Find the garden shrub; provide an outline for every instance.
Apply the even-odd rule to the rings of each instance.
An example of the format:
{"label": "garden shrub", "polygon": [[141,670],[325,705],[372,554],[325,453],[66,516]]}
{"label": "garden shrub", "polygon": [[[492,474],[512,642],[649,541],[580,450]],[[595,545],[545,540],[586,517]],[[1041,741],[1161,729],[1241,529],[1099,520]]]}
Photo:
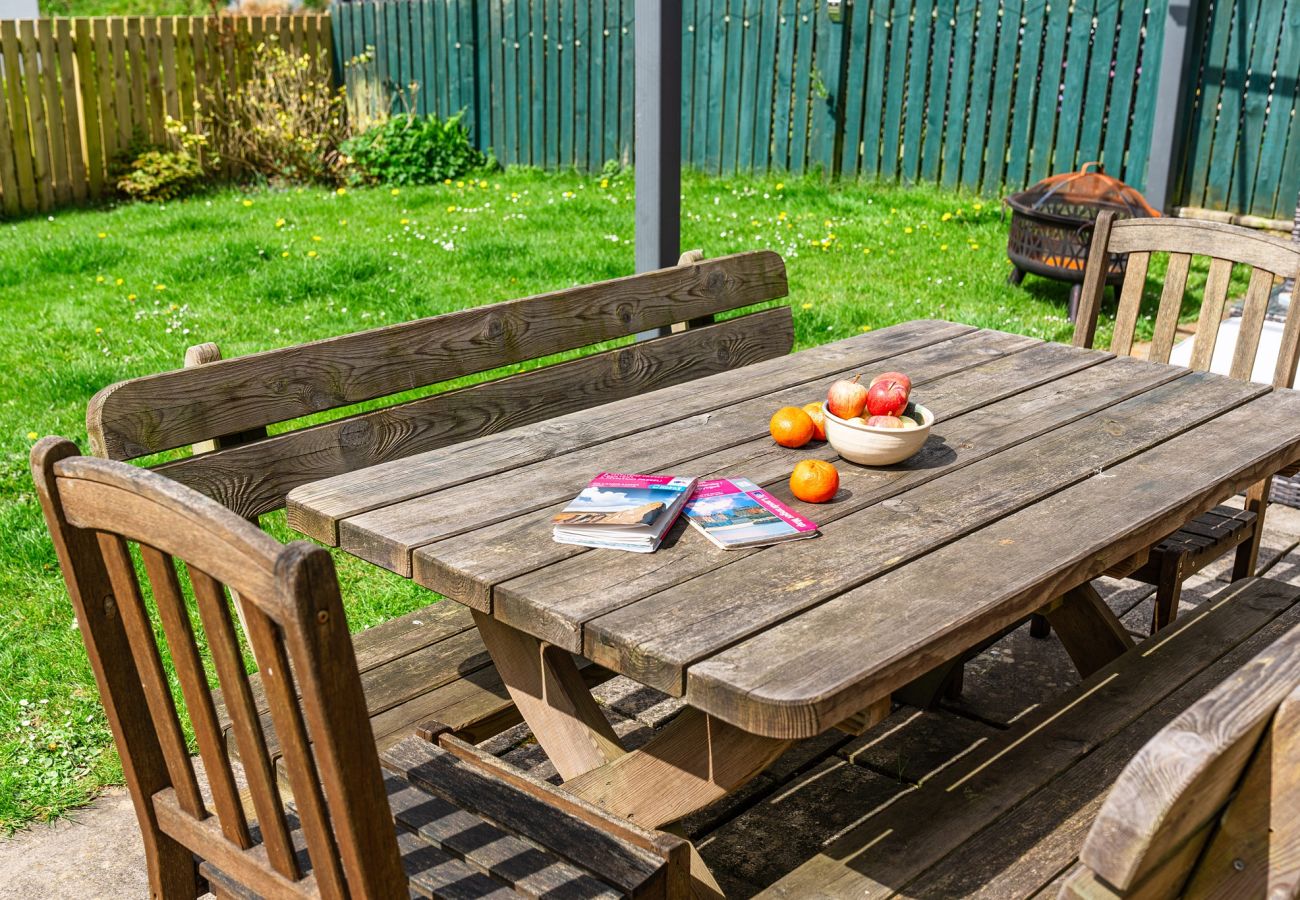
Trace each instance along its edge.
{"label": "garden shrub", "polygon": [[339,147],[346,135],[343,91],[332,87],[327,66],[307,54],[291,53],[281,47],[275,34],[253,48],[248,79],[226,90],[210,92],[215,145],[222,156],[246,171],[273,180],[292,182],[338,182],[344,173]]}
{"label": "garden shrub", "polygon": [[209,168],[217,163],[217,157],[203,152],[208,143],[207,136],[190,131],[187,125],[168,116],[164,127],[169,139],[168,147],[133,148],[128,158],[117,172],[116,183],[118,190],[132,199],[143,200],[169,200],[188,193],[198,187]]}
{"label": "garden shrub", "polygon": [[429,184],[460,176],[484,164],[485,158],[471,143],[460,112],[443,121],[435,117],[405,113],[394,116],[345,142],[342,148],[357,173],[367,180],[402,185]]}

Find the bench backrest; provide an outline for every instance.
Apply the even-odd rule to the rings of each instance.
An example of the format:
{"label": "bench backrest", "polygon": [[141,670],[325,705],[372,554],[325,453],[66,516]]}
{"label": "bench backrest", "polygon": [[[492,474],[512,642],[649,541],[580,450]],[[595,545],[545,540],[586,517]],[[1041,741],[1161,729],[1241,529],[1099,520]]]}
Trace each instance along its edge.
{"label": "bench backrest", "polygon": [[[1252,229],[1206,221],[1183,219],[1116,219],[1113,210],[1099,214],[1094,230],[1076,322],[1073,344],[1083,347],[1092,347],[1111,254],[1128,254],[1127,267],[1120,290],[1111,352],[1127,356],[1132,350],[1152,253],[1168,253],[1168,261],[1156,316],[1149,360],[1168,363],[1174,342],[1192,257],[1202,255],[1211,259],[1189,367],[1207,372],[1213,360],[1219,325],[1223,318],[1234,264],[1251,269],[1240,330],[1233,352],[1230,376],[1249,381],[1253,369],[1272,286],[1277,278],[1293,278],[1300,274],[1300,245]],[[1300,306],[1290,307],[1272,382],[1277,387],[1291,387],[1300,354]]]}
{"label": "bench backrest", "polygon": [[97,393],[88,408],[87,425],[94,454],[122,461],[222,437],[218,450],[160,464],[156,469],[216,499],[243,516],[252,517],[282,506],[289,490],[304,483],[786,354],[794,342],[789,307],[769,309],[583,357],[264,437],[261,429],[306,416],[394,395],[651,330],[660,330],[786,296],[787,284],[782,257],[766,250],[682,264],[643,274],[470,309],[305,344],[223,360],[120,382]]}
{"label": "bench backrest", "polygon": [[[376,749],[367,727],[366,705],[329,552],[303,541],[284,546],[222,505],[165,477],[120,462],[82,457],[69,441],[46,437],[32,451],[33,476],[118,748],[145,842],[154,898],[194,898],[198,891],[195,854],[258,896],[406,897],[407,888]],[[239,592],[247,642],[259,665],[294,802],[293,815],[286,815],[251,690],[229,592]],[[256,821],[246,815],[214,708],[201,647],[206,644],[233,722]],[[212,793],[211,811],[200,790],[162,659],[164,646],[172,661]],[[137,545],[163,636],[160,640],[132,560],[130,545]],[[296,854],[295,834],[300,829],[311,865],[308,873]],[[192,589],[198,621],[191,620],[182,586],[186,580]]]}
{"label": "bench backrest", "polygon": [[1081,866],[1063,886],[1062,898],[1211,896],[1294,897],[1300,890],[1300,628],[1295,628],[1171,722],[1139,751],[1117,780],[1100,811],[1080,853]]}

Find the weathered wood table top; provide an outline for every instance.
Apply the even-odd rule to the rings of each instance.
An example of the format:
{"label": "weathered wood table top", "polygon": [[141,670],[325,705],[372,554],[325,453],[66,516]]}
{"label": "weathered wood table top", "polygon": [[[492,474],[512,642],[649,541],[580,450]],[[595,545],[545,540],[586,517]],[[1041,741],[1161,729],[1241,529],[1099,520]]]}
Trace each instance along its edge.
{"label": "weathered wood table top", "polygon": [[[689,705],[753,734],[789,740],[819,734],[1135,553],[1232,494],[1300,457],[1300,394],[964,325],[918,320],[710,377],[304,486],[288,495],[289,523],[305,533],[417,581],[510,627],[687,700]],[[680,521],[658,552],[644,555],[555,544],[550,517],[600,471],[749,477],[822,525],[820,538],[747,551],[721,551]],[[913,396],[938,418],[923,452],[897,466],[870,469],[840,460],[828,444],[782,449],[767,434],[773,410],[821,399],[837,376],[899,369],[913,377]],[[796,460],[812,457],[834,460],[842,486],[833,502],[815,507],[792,500],[785,483]]]}

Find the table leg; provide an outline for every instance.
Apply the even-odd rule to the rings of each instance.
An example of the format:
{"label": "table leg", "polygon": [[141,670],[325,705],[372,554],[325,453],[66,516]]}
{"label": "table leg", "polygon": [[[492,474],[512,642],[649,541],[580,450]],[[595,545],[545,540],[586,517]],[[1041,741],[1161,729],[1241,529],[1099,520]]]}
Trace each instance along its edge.
{"label": "table leg", "polygon": [[759,736],[746,732],[695,709],[686,709],[642,748],[565,783],[565,789],[604,808],[650,828],[678,820],[736,790],[761,772],[791,745],[791,741]]}
{"label": "table leg", "polygon": [[473,611],[474,618],[487,649],[519,711],[563,779],[567,780],[603,766],[626,752],[586,686],[570,655],[527,634],[498,622],[485,612]]}
{"label": "table leg", "polygon": [[1086,677],[1101,668],[1133,646],[1134,640],[1090,583],[1085,583],[1068,591],[1045,614],[1082,677]]}

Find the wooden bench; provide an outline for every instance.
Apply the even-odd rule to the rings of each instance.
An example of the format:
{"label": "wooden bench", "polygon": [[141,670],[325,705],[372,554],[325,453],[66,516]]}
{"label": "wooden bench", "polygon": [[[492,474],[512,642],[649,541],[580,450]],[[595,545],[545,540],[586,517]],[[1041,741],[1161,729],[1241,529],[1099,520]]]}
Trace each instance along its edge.
{"label": "wooden bench", "polygon": [[[44,438],[32,450],[33,477],[120,756],[145,846],[151,898],[190,900],[211,891],[219,898],[466,897],[682,898],[689,895],[690,845],[681,838],[637,826],[521,773],[451,737],[407,736],[381,756],[366,731],[367,709],[331,555],[303,540],[285,546],[219,504],[165,477],[114,461],[82,457],[66,439]],[[228,695],[247,785],[242,791],[207,687],[214,678]],[[245,640],[263,666],[260,687],[271,698],[266,728],[246,669]],[[160,656],[168,650],[186,707],[178,712]],[[185,722],[194,734],[209,788],[205,797],[185,736]],[[275,778],[273,758],[283,753],[285,778]],[[135,570],[133,551],[143,559],[144,579]],[[181,587],[184,579],[193,587],[192,605]],[[143,603],[144,582],[154,603]],[[272,729],[282,748],[267,742]]]}
{"label": "wooden bench", "polygon": [[[777,254],[761,250],[705,261],[693,250],[676,267],[225,360],[213,344],[191,348],[186,368],[121,382],[98,392],[89,405],[86,425],[97,456],[127,461],[198,443],[195,454],[154,464],[152,469],[202,492],[249,520],[283,507],[287,491],[311,481],[513,428],[526,429],[557,416],[615,402],[635,404],[641,394],[787,354],[793,343],[792,313],[785,305],[711,323],[710,317],[784,297],[787,291],[784,263]],[[465,609],[453,603],[436,603],[355,635],[355,648],[376,737],[384,747],[398,740],[423,719],[434,717],[477,741],[520,721]],[[501,377],[464,384],[469,376],[650,331],[662,336]],[[303,427],[299,419],[336,409],[350,414]],[[604,669],[589,666],[583,671],[592,682],[609,676]],[[358,412],[348,408],[385,400],[390,405]],[[453,381],[451,389],[431,393],[431,386]]]}
{"label": "wooden bench", "polygon": [[[1121,888],[1120,896],[1172,896],[1174,892],[1125,892],[1146,870],[1137,862],[1120,871],[1101,860],[1163,860],[1167,851],[1194,857],[1187,840],[1214,847],[1211,830],[1244,861],[1247,873],[1259,878],[1259,802],[1234,800],[1239,813],[1255,814],[1248,829],[1212,825],[1250,759],[1257,759],[1270,715],[1300,683],[1300,587],[1259,578],[1236,582],[1053,702],[1030,711],[1003,731],[991,731],[945,764],[937,764],[912,787],[895,782],[887,797],[840,795],[833,802],[850,806],[836,816],[853,823],[767,885],[762,896],[793,898],[890,897],[1052,897],[1068,879],[1075,897],[1100,897],[1098,876]],[[728,833],[724,825],[699,845],[710,863],[709,841],[722,856],[788,826],[794,810],[824,810],[837,762],[777,788],[774,801],[756,804]],[[886,724],[899,732],[889,737],[907,755],[906,725]],[[839,782],[859,785],[866,776],[880,793],[888,779],[868,774]],[[917,735],[914,750],[924,756],[933,733]],[[1188,801],[1201,801],[1191,816],[1181,812]],[[852,743],[837,753],[850,759],[856,751]],[[1087,851],[1084,836],[1097,823]],[[1080,874],[1080,852],[1090,875]],[[798,793],[811,795],[801,806]]]}

